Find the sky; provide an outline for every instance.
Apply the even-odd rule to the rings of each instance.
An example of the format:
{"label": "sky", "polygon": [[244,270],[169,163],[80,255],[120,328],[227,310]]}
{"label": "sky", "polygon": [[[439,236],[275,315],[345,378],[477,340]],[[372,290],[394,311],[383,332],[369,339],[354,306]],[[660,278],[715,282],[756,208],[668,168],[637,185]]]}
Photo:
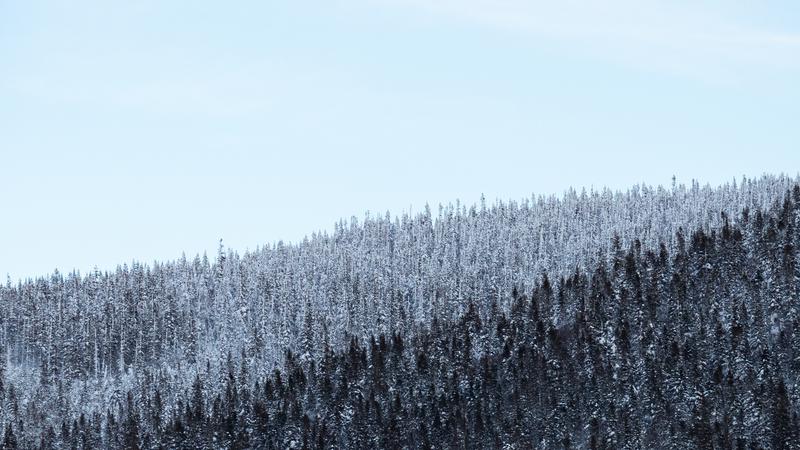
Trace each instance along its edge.
{"label": "sky", "polygon": [[559,194],[570,186],[624,189],[636,183],[669,184],[673,174],[679,181],[715,184],[767,172],[797,174],[800,161],[800,1],[699,1],[345,0],[310,1],[0,0],[0,274],[15,280],[61,271],[109,270],[132,260],[147,262],[215,252],[220,238],[227,247],[242,251],[282,240],[296,242],[317,230],[331,230],[338,218],[414,211],[459,199],[469,205],[479,199],[519,199],[535,194]]}

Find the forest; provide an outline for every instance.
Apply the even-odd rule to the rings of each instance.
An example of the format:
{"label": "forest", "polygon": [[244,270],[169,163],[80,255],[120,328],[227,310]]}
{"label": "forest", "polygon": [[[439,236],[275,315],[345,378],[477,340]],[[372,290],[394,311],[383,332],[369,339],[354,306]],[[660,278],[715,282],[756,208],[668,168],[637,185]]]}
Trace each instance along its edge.
{"label": "forest", "polygon": [[718,186],[633,187],[626,192],[571,190],[560,197],[534,197],[523,201],[449,205],[392,218],[390,214],[340,221],[331,233],[315,233],[301,243],[276,243],[241,255],[221,244],[215,256],[121,265],[114,271],[46,275],[0,286],[0,448],[7,449],[445,449],[800,449],[800,179],[767,175]]}

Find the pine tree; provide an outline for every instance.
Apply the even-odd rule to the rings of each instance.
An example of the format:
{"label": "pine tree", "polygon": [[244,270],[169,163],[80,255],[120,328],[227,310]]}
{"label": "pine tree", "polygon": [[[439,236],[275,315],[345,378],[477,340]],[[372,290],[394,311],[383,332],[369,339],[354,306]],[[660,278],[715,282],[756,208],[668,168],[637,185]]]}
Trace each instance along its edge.
{"label": "pine tree", "polygon": [[13,431],[11,424],[7,423],[5,428],[2,446],[3,450],[4,449],[10,450],[17,449],[17,440]]}

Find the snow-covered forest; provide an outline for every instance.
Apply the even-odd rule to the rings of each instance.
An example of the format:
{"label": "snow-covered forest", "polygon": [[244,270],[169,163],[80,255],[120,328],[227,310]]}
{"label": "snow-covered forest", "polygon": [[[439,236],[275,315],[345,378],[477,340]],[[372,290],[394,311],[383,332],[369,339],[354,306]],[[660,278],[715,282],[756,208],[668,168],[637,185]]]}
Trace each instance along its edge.
{"label": "snow-covered forest", "polygon": [[217,254],[148,264],[134,262],[110,272],[53,274],[0,286],[0,416],[3,448],[703,448],[800,448],[800,267],[800,179],[782,176],[763,176],[718,186],[635,186],[626,192],[571,190],[562,195],[467,206],[459,203],[396,217],[388,214],[338,222],[331,233],[314,234],[298,244],[276,243],[242,255],[221,245]]}

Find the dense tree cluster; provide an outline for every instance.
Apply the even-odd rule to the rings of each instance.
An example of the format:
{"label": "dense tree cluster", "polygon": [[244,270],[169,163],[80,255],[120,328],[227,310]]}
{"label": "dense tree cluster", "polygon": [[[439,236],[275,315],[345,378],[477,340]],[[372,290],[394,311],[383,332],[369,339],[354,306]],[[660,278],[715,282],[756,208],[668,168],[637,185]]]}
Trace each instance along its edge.
{"label": "dense tree cluster", "polygon": [[529,203],[443,209],[435,222],[427,211],[412,219],[370,219],[293,246],[278,245],[241,256],[220,250],[213,264],[206,257],[149,266],[134,264],[111,273],[57,274],[0,289],[0,401],[1,448],[765,448],[797,448],[800,440],[800,272],[796,261],[800,244],[800,188],[787,178],[768,177],[719,188],[634,189],[625,194],[591,193]]}

